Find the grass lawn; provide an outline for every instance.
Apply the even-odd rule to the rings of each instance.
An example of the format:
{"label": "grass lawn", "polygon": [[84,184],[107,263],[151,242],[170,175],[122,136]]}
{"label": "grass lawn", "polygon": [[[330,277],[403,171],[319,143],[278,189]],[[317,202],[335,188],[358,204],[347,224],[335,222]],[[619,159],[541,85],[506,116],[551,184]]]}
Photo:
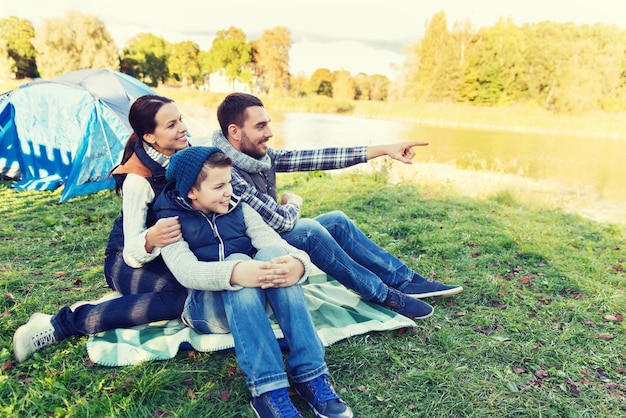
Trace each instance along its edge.
{"label": "grass lawn", "polygon": [[[464,285],[465,291],[454,298],[429,300],[435,305],[435,316],[419,322],[417,328],[356,336],[327,347],[326,357],[337,390],[360,417],[626,417],[626,343],[623,315],[626,311],[626,225],[597,222],[553,209],[537,208],[517,201],[512,194],[501,192],[482,198],[469,198],[440,185],[390,184],[385,169],[368,174],[353,172],[334,175],[319,172],[281,176],[282,191],[292,191],[304,197],[306,218],[338,208],[348,214],[372,239],[417,270],[445,282]],[[107,291],[102,274],[103,251],[114,217],[119,213],[120,199],[109,190],[58,204],[59,192],[16,192],[4,181],[0,185],[0,281],[2,285],[0,333],[0,416],[41,417],[252,417],[245,380],[233,354],[181,352],[174,359],[124,367],[103,367],[90,362],[85,347],[86,337],[68,339],[20,364],[12,362],[12,334],[35,312],[55,313],[62,306],[83,299],[96,299]]]}

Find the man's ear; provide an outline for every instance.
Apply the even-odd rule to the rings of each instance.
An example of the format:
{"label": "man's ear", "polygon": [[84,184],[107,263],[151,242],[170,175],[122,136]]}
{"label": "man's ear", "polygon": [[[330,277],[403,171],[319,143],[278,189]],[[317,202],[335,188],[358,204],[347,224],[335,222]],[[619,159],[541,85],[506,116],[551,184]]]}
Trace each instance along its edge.
{"label": "man's ear", "polygon": [[195,194],[195,189],[192,187],[189,191],[187,195],[187,196],[190,200],[194,200],[197,199],[196,192]]}
{"label": "man's ear", "polygon": [[241,131],[237,125],[235,124],[230,124],[228,127],[228,139],[232,139],[236,141],[240,141],[241,137]]}

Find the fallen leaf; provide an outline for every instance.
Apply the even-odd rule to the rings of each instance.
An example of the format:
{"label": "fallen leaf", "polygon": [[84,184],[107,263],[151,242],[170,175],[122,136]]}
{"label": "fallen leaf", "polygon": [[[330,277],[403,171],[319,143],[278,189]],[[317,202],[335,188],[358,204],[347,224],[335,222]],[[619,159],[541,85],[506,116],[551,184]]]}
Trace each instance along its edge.
{"label": "fallen leaf", "polygon": [[221,391],[220,396],[221,396],[221,400],[224,402],[228,401],[230,397],[230,392],[226,391]]}
{"label": "fallen leaf", "polygon": [[13,364],[11,360],[7,360],[1,365],[0,369],[3,371],[7,371],[12,369],[13,368]]}
{"label": "fallen leaf", "polygon": [[575,396],[580,396],[581,394],[581,392],[577,385],[572,381],[568,378],[564,378],[566,383],[569,387],[571,393]]}
{"label": "fallen leaf", "polygon": [[614,338],[614,336],[610,333],[602,333],[598,335],[598,338],[601,339],[609,340]]}
{"label": "fallen leaf", "polygon": [[454,317],[461,317],[466,315],[466,312],[456,312],[454,315]]}
{"label": "fallen leaf", "polygon": [[617,317],[613,315],[605,315],[604,318],[607,321],[617,321]]}
{"label": "fallen leaf", "polygon": [[610,380],[607,374],[601,369],[596,369],[596,375],[600,380],[605,382]]}
{"label": "fallen leaf", "polygon": [[196,395],[192,388],[188,388],[186,392],[186,394],[188,398],[193,400],[196,399]]}

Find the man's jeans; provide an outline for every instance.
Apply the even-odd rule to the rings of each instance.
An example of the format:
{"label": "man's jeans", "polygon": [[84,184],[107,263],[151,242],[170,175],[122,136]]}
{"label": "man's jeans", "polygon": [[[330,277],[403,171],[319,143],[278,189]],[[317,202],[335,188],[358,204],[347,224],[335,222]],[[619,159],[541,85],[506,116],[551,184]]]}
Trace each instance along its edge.
{"label": "man's jeans", "polygon": [[130,267],[123,261],[122,251],[109,254],[105,260],[104,271],[107,282],[111,288],[125,295],[96,305],[82,305],[73,311],[68,307],[62,308],[51,320],[57,339],[61,340],[73,335],[86,335],[117,328],[127,328],[156,321],[176,319],[180,317],[188,291],[174,277],[165,264],[161,256],[139,268]]}
{"label": "man's jeans", "polygon": [[[199,332],[206,333],[219,333],[232,332],[238,363],[247,376],[247,384],[253,397],[276,389],[290,387],[280,347],[272,328],[266,309],[266,303],[270,306],[275,318],[283,333],[289,349],[287,360],[287,371],[294,382],[300,383],[308,381],[328,372],[324,359],[324,349],[318,337],[310,316],[300,284],[287,287],[263,289],[246,287],[236,291],[220,291],[216,292],[192,290],[186,302],[183,314],[184,321]],[[277,247],[267,247],[259,251],[255,256],[255,260],[269,261],[276,257],[287,254],[285,249]],[[248,256],[241,254],[232,254],[227,259],[250,260]]]}
{"label": "man's jeans", "polygon": [[319,216],[313,219],[300,219],[292,230],[280,235],[291,245],[308,253],[313,263],[323,271],[350,289],[360,294],[365,300],[381,303],[386,299],[388,286],[401,290],[416,276],[420,276],[395,257],[377,245],[361,232],[355,224],[341,211],[334,211]]}

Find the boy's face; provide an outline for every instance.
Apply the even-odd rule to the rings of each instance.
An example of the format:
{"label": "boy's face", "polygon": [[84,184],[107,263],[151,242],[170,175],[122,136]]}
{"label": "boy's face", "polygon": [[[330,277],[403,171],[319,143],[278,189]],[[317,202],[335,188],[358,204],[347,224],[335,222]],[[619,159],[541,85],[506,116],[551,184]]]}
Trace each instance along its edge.
{"label": "boy's face", "polygon": [[228,212],[230,199],[232,194],[231,177],[231,166],[225,167],[214,167],[209,169],[209,173],[206,179],[200,183],[199,189],[192,187],[188,194],[192,207],[203,212],[208,213],[212,212],[215,213],[223,214]]}

